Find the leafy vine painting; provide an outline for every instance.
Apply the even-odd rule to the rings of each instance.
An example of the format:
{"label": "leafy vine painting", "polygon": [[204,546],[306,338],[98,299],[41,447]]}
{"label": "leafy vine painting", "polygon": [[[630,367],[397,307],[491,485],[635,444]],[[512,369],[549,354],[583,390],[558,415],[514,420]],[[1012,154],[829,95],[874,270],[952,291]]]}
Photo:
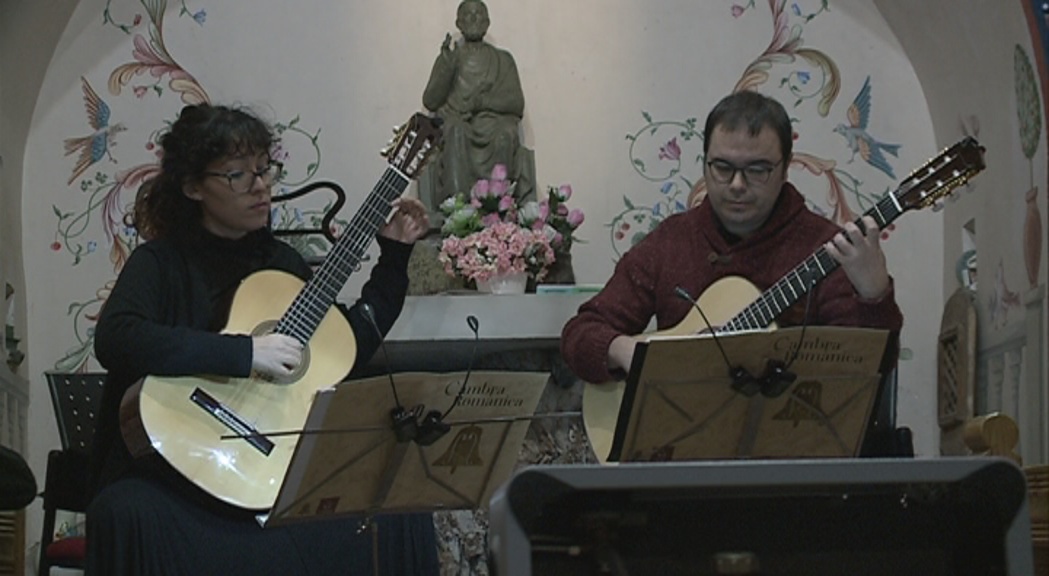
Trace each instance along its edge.
{"label": "leafy vine painting", "polygon": [[[703,144],[702,127],[695,116],[680,120],[655,118],[649,111],[642,111],[642,127],[626,135],[629,158],[634,172],[657,191],[643,198],[622,196],[623,208],[606,225],[616,259],[635,245],[668,216],[697,205],[705,196]],[[893,163],[902,145],[881,140],[868,131],[874,86],[868,75],[832,132],[841,136],[850,159],[843,163],[795,148],[791,167],[826,181],[826,190],[822,202],[809,201],[809,208],[841,224],[854,220],[886,195],[897,178]],[[842,90],[842,75],[836,62],[820,49],[804,46],[803,35],[806,26],[828,10],[828,0],[823,0],[815,10],[804,11],[798,2],[766,0],[772,16],[771,40],[767,48],[742,71],[732,91],[779,89],[791,95],[794,101],[782,100],[789,112],[811,104],[819,116],[828,118]],[[849,167],[854,162],[863,162],[883,174],[888,183],[877,193],[870,191],[874,185],[862,181]],[[756,0],[743,4],[733,4],[729,9],[734,19],[746,18],[757,9]],[[793,115],[796,141],[802,120]],[[887,239],[895,227],[891,224],[882,234]]]}
{"label": "leafy vine painting", "polygon": [[[70,266],[79,266],[87,259],[106,254],[115,278],[139,240],[128,214],[139,187],[159,171],[158,139],[171,120],[146,128],[149,135],[144,142],[124,142],[131,126],[123,111],[151,98],[166,117],[173,118],[183,106],[211,102],[207,89],[175,58],[165,39],[165,33],[178,26],[207,27],[208,9],[192,7],[184,0],[179,0],[177,10],[169,8],[167,0],[142,0],[136,4],[107,1],[102,14],[102,26],[125,38],[128,61],[114,68],[104,83],[85,76],[80,79],[85,122],[82,132],[64,139],[64,153],[72,162],[67,182],[71,189],[66,201],[52,206],[55,222],[50,251],[69,260]],[[299,172],[284,172],[280,183],[283,191],[303,184],[316,174],[321,162],[320,129],[305,129],[299,114],[273,125],[280,144],[272,153],[287,166],[300,166]],[[69,302],[67,309],[76,341],[54,365],[56,371],[84,370],[92,355],[94,322],[115,280],[109,280],[82,299]],[[273,208],[273,225],[284,228],[315,227],[325,208],[308,209],[284,206]],[[313,239],[296,246],[308,256],[326,251],[325,241]],[[117,151],[127,150],[124,157],[146,157],[143,161],[128,167],[117,159]]]}

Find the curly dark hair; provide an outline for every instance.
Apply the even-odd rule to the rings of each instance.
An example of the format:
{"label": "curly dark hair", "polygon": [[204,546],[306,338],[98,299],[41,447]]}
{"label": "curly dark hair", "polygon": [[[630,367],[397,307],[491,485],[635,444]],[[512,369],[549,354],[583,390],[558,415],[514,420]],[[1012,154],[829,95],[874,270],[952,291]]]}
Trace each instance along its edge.
{"label": "curly dark hair", "polygon": [[743,90],[724,97],[709,114],[706,120],[704,130],[704,156],[708,151],[713,131],[719,126],[730,132],[734,132],[742,126],[746,127],[751,136],[757,136],[766,125],[775,131],[781,146],[781,152],[784,159],[789,159],[792,153],[793,137],[793,129],[788,115],[782,105],[776,100],[753,91]]}
{"label": "curly dark hair", "polygon": [[185,106],[168,132],[160,137],[160,146],[162,150],[161,170],[158,176],[142,185],[136,195],[132,221],[140,236],[147,240],[198,229],[201,225],[201,204],[185,196],[183,192],[184,186],[200,181],[209,165],[217,160],[231,156],[252,155],[270,151],[277,140],[270,126],[254,114],[242,108],[205,104]]}

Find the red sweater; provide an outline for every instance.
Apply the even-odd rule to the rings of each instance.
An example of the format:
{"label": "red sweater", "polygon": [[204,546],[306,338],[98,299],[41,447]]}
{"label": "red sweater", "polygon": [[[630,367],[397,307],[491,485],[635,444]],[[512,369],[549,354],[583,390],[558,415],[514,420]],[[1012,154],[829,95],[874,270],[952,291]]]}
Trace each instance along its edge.
{"label": "red sweater", "polygon": [[[618,335],[637,335],[644,331],[654,315],[660,331],[682,322],[692,305],[674,294],[679,285],[696,298],[716,281],[727,276],[742,276],[763,292],[814,253],[840,229],[836,224],[808,210],[800,193],[789,182],[784,187],[770,218],[758,232],[745,239],[732,238],[719,224],[709,202],[704,201],[697,208],[670,216],[636,246],[623,255],[603,290],[581,306],[576,314],[562,329],[561,350],[565,361],[582,380],[595,383],[623,378],[623,374],[613,374],[608,367],[608,347]],[[861,300],[840,266],[818,284],[811,295],[808,324],[851,326],[887,329],[897,333],[904,321],[895,300],[891,282],[889,293],[877,301]],[[802,323],[806,296],[775,320],[780,327]]]}

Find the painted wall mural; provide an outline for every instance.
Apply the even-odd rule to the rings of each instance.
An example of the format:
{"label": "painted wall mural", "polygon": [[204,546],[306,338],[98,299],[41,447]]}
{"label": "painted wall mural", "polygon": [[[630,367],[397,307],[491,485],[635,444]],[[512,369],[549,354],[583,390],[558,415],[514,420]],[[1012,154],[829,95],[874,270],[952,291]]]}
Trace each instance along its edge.
{"label": "painted wall mural", "polygon": [[[167,0],[146,0],[115,7],[112,0],[106,1],[100,25],[126,37],[131,60],[113,69],[104,84],[80,77],[86,121],[85,132],[64,139],[64,154],[73,158],[68,181],[70,188],[66,201],[54,206],[55,230],[50,248],[56,257],[68,258],[71,268],[105,252],[112,267],[113,278],[80,299],[69,302],[66,310],[76,342],[54,364],[55,371],[87,370],[93,357],[93,330],[99,312],[130,252],[140,240],[130,221],[130,211],[139,188],[159,171],[159,139],[182,106],[211,102],[206,88],[169,52],[164,33],[177,26],[207,26],[207,8],[194,9],[181,0],[174,21],[164,21],[169,16]],[[321,164],[320,130],[304,128],[299,114],[289,120],[273,122],[278,142],[271,154],[285,166],[278,193],[289,191],[313,178]],[[133,125],[122,117],[123,108],[130,98],[140,101],[154,98],[158,118],[173,118],[147,128],[149,136],[141,144],[148,160],[129,167],[118,158],[117,150],[129,150],[140,143],[126,142],[124,136]],[[288,229],[316,228],[328,206],[290,205],[283,203],[274,206],[271,218],[276,227]],[[327,241],[312,237],[295,237],[289,241],[308,257],[326,252]],[[103,84],[109,93],[102,98],[96,87]],[[124,157],[142,156],[142,150],[133,150]]]}
{"label": "painted wall mural", "polygon": [[[606,225],[616,259],[635,245],[668,216],[699,204],[705,195],[702,129],[695,116],[680,120],[655,119],[649,111],[642,111],[643,126],[626,136],[629,158],[636,174],[658,191],[641,196],[623,196],[623,208]],[[794,140],[798,140],[804,117],[811,106],[821,118],[829,115],[841,91],[842,75],[836,62],[821,50],[804,46],[803,33],[806,25],[828,10],[828,0],[823,0],[815,11],[805,12],[797,1],[768,0],[773,24],[769,46],[743,70],[733,91],[766,89],[774,74],[779,76],[778,86],[793,96],[793,103],[782,100],[795,126]],[[853,221],[887,195],[897,177],[889,158],[898,156],[901,145],[882,141],[868,132],[872,106],[872,83],[869,74],[833,132],[842,136],[850,157],[844,164],[849,166],[857,157],[884,174],[889,182],[878,194],[869,190],[877,186],[864,182],[835,160],[795,149],[791,167],[824,179],[827,187],[822,199],[807,198],[810,209],[840,224]],[[732,18],[739,19],[758,7],[752,0],[745,5],[733,4],[730,9]],[[883,240],[888,238],[896,225],[890,224],[882,234]]]}

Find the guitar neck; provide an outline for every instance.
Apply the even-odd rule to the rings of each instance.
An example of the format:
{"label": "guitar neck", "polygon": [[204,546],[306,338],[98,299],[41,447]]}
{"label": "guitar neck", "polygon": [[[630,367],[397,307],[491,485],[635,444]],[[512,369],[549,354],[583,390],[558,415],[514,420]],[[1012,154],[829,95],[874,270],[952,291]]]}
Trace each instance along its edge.
{"label": "guitar neck", "polygon": [[[785,311],[798,301],[840,265],[831,257],[824,248],[820,248],[779,280],[759,297],[721,327],[720,332],[732,332],[767,328]],[[896,198],[907,189],[902,187],[890,193],[864,214],[873,218],[881,230],[906,211]],[[862,228],[861,217],[854,222]]]}
{"label": "guitar neck", "polygon": [[390,165],[350,222],[347,228],[336,242],[320,267],[306,284],[276,326],[275,332],[292,336],[304,344],[310,340],[317,327],[335,300],[351,273],[357,270],[378,230],[385,224],[393,201],[403,193],[411,179]]}

